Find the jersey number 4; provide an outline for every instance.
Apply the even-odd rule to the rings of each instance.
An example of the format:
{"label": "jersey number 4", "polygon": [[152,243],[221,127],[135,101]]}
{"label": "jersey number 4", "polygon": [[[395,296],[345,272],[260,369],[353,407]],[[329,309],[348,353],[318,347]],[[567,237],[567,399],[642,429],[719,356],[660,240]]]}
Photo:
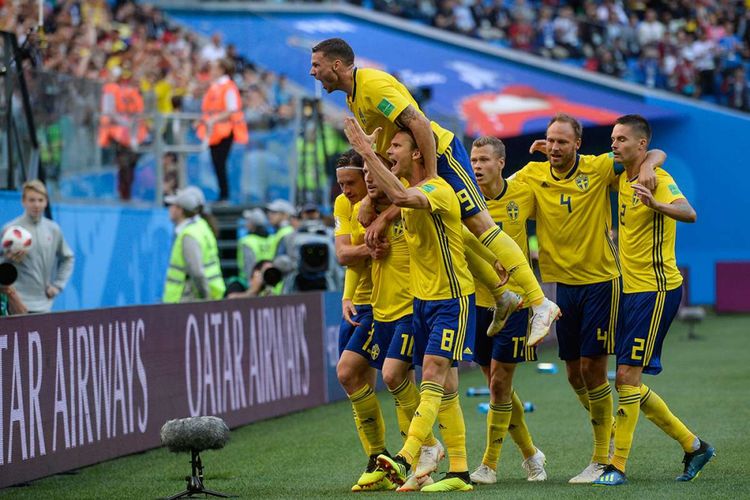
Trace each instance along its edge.
{"label": "jersey number 4", "polygon": [[572,202],[571,197],[569,194],[567,197],[563,194],[561,194],[560,197],[560,205],[563,206],[567,206],[568,212],[568,213],[572,213]]}

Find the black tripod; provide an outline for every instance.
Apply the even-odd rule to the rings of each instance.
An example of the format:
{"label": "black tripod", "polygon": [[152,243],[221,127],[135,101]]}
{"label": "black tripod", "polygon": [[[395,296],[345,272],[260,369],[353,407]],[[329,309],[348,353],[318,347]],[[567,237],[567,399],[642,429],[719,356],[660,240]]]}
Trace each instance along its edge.
{"label": "black tripod", "polygon": [[187,489],[166,499],[169,500],[176,500],[182,498],[190,498],[194,494],[201,494],[225,498],[229,498],[232,496],[226,494],[214,491],[204,488],[203,481],[203,466],[198,451],[194,450],[191,450],[192,458],[191,462],[192,470],[192,475],[185,478],[187,482]]}

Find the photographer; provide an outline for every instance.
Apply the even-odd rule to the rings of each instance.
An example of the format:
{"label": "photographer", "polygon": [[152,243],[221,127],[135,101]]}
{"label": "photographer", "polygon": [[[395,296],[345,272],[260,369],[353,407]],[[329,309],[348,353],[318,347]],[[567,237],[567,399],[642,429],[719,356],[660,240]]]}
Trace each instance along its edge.
{"label": "photographer", "polygon": [[28,310],[12,285],[15,281],[17,277],[17,270],[12,264],[7,262],[0,264],[0,317],[14,315],[27,314]]}
{"label": "photographer", "polygon": [[282,271],[278,268],[274,266],[274,262],[267,260],[260,260],[254,266],[250,277],[250,281],[247,288],[244,287],[244,280],[236,280],[228,287],[226,298],[232,298],[265,297],[267,296],[278,295],[277,286],[282,277]]}

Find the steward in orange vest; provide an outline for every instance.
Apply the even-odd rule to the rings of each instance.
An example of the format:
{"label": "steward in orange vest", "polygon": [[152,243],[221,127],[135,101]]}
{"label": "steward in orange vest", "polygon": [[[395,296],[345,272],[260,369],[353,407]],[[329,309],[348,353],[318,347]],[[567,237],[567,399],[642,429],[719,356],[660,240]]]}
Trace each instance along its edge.
{"label": "steward in orange vest", "polygon": [[148,131],[144,119],[138,115],[143,114],[144,108],[143,99],[137,87],[130,83],[128,72],[123,72],[118,75],[117,81],[112,81],[104,85],[102,96],[102,115],[100,119],[99,138],[99,146],[106,147],[113,141],[125,147],[132,148],[143,143],[148,135]]}

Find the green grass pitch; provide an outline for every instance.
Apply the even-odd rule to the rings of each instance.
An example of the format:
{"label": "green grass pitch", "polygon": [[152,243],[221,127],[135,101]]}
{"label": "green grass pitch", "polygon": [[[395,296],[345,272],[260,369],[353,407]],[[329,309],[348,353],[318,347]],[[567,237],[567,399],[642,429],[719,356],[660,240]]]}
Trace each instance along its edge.
{"label": "green grass pitch", "polygon": [[[644,379],[691,429],[716,447],[718,456],[708,464],[699,478],[691,483],[675,483],[674,478],[682,471],[682,449],[641,415],[628,468],[629,484],[615,488],[567,484],[567,480],[585,467],[590,459],[592,438],[588,419],[567,383],[563,370],[554,375],[536,373],[534,363],[517,368],[515,388],[523,400],[533,402],[537,409],[526,418],[536,445],[547,454],[549,480],[544,483],[526,483],[520,455],[509,438],[504,446],[496,485],[477,487],[472,496],[531,499],[564,497],[579,498],[750,498],[750,468],[747,453],[750,443],[744,424],[750,421],[748,346],[750,339],[750,316],[710,316],[697,329],[701,339],[688,341],[686,325],[676,322],[667,338],[663,354],[664,373]],[[352,498],[349,489],[367,463],[353,427],[349,402],[343,402],[235,429],[230,442],[224,450],[202,453],[206,487],[246,498]],[[189,467],[189,454],[174,455],[162,448],[85,468],[74,474],[59,475],[0,491],[0,496],[11,498],[99,499],[106,498],[162,498],[183,490]],[[480,462],[484,444],[485,415],[479,413],[476,406],[487,399],[465,397],[465,388],[482,384],[481,372],[473,370],[462,375],[461,395],[466,423],[469,464],[472,470]],[[379,394],[387,424],[389,450],[396,452],[400,446],[391,396],[386,391]],[[546,348],[540,352],[540,361],[558,362],[554,348]],[[392,492],[359,494],[387,496]]]}

